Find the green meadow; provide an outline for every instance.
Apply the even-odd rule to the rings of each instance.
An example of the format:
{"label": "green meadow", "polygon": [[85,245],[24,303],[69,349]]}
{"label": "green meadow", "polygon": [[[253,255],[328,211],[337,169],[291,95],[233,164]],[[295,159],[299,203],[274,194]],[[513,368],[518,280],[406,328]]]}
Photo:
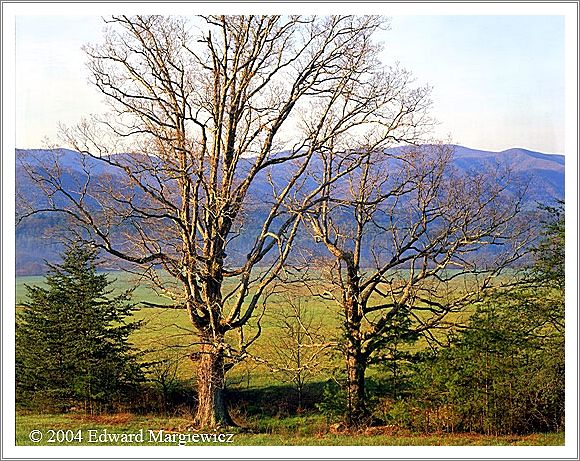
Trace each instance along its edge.
{"label": "green meadow", "polygon": [[[134,314],[134,318],[143,322],[142,327],[134,333],[131,338],[133,344],[139,349],[147,352],[145,360],[168,355],[178,361],[178,377],[183,380],[189,380],[195,373],[193,363],[187,359],[188,351],[191,352],[196,337],[185,309],[146,307],[140,303],[169,304],[167,300],[159,296],[154,290],[143,283],[138,284],[133,274],[122,272],[109,272],[109,279],[114,281],[115,292],[133,289],[132,301],[139,307]],[[288,311],[284,301],[280,297],[270,296],[267,311],[260,321],[262,328],[261,334],[252,347],[253,355],[268,360],[279,336],[278,314]],[[230,386],[248,388],[286,383],[278,374],[269,372],[266,367],[258,362],[249,361],[238,364],[228,374]],[[335,338],[340,331],[340,316],[335,306],[328,302],[323,302],[313,296],[303,296],[303,308],[306,315],[315,319],[326,337]],[[34,285],[43,286],[43,276],[25,276],[16,278],[16,299],[17,307],[26,301],[26,285]],[[257,328],[255,320],[243,330],[248,337],[255,335]],[[317,375],[318,381],[324,381],[331,376],[324,371]],[[235,344],[237,337],[233,336],[229,339]]]}
{"label": "green meadow", "polygon": [[[169,304],[167,300],[160,296],[145,283],[140,283],[133,274],[125,272],[108,272],[109,279],[114,281],[115,292],[133,290],[132,300],[138,307],[134,314],[134,318],[143,322],[143,326],[132,335],[132,342],[139,349],[147,352],[146,358],[167,357],[177,358],[178,364],[177,376],[183,380],[190,380],[195,373],[193,362],[187,359],[188,352],[192,349],[196,336],[185,310],[172,308],[146,307],[140,303]],[[289,312],[288,299],[280,295],[273,295],[268,298],[267,308],[260,320],[261,330],[260,336],[252,345],[250,350],[259,360],[249,359],[238,364],[229,371],[227,376],[230,387],[247,389],[268,386],[289,384],[283,373],[270,372],[263,362],[277,361],[275,351],[281,335],[288,334],[280,327],[280,318]],[[341,313],[334,302],[321,300],[303,290],[300,299],[304,317],[312,319],[320,335],[330,342],[336,342],[341,334]],[[26,301],[26,292],[25,285],[43,285],[43,276],[24,276],[16,278],[16,300],[17,306]],[[320,383],[331,379],[332,375],[330,370],[339,366],[340,357],[330,354],[325,354],[329,362],[319,367],[314,378]],[[449,314],[449,319],[459,324],[469,317],[469,311]],[[247,339],[257,332],[257,320],[253,319],[243,330]],[[426,347],[425,342],[420,340],[410,348],[415,351]],[[234,345],[238,340],[237,335],[231,335],[229,339]],[[262,311],[260,307],[254,317],[258,317]],[[373,373],[372,367],[368,372]]]}
{"label": "green meadow", "polygon": [[[280,326],[280,315],[288,311],[288,298],[270,296],[265,314],[261,319],[262,332],[249,351],[258,359],[246,359],[232,368],[227,375],[232,417],[243,428],[235,432],[232,443],[236,445],[359,445],[412,446],[443,445],[564,445],[564,432],[540,433],[528,435],[490,435],[455,433],[419,433],[388,425],[368,428],[364,431],[350,431],[333,422],[328,416],[317,410],[316,402],[320,401],[327,384],[333,381],[334,372],[342,367],[342,357],[331,353],[325,354],[315,370],[305,375],[303,408],[296,413],[296,389],[288,374],[276,369],[271,363],[280,363],[279,344],[284,331]],[[135,319],[143,321],[143,326],[132,335],[131,340],[135,347],[145,352],[143,358],[145,362],[168,358],[175,361],[172,379],[179,383],[180,389],[192,389],[195,372],[194,364],[188,357],[196,338],[185,310],[159,307],[144,307],[141,302],[159,304],[165,301],[144,284],[138,284],[132,274],[121,272],[109,273],[109,278],[114,280],[115,291],[134,289],[133,300],[139,307],[134,314]],[[30,430],[40,430],[45,438],[38,444],[49,444],[46,439],[50,431],[82,431],[84,440],[62,441],[61,445],[90,445],[87,438],[88,429],[129,435],[141,430],[166,431],[177,433],[190,433],[191,409],[185,403],[176,406],[166,413],[122,411],[116,414],[88,415],[77,412],[66,414],[40,414],[20,409],[16,416],[16,444],[21,445],[34,445],[29,438]],[[341,315],[336,305],[305,293],[299,296],[304,314],[313,321],[318,333],[331,341],[338,340],[341,332]],[[27,300],[25,285],[42,285],[42,277],[17,277],[16,284],[17,307]],[[471,313],[467,311],[450,315],[455,324],[464,322]],[[370,380],[381,377],[381,369],[370,366],[367,375]],[[256,320],[243,330],[247,338],[256,333]],[[427,347],[423,340],[409,347],[412,352]],[[101,443],[105,445],[133,445],[119,440]],[[150,377],[155,378],[155,366],[150,371]],[[231,336],[230,340],[234,345],[238,338]]]}

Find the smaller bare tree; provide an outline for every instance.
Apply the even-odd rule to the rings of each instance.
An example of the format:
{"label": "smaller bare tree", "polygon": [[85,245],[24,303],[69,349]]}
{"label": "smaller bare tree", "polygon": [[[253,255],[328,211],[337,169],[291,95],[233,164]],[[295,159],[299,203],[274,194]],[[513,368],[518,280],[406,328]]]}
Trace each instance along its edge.
{"label": "smaller bare tree", "polygon": [[160,393],[162,412],[167,413],[170,407],[172,394],[179,388],[179,368],[183,361],[188,359],[187,355],[180,354],[178,350],[169,348],[164,348],[160,350],[153,352],[153,357],[151,362],[148,367],[148,379],[153,383]]}
{"label": "smaller bare tree", "polygon": [[[352,427],[364,424],[369,413],[366,406],[365,375],[368,365],[378,360],[389,359],[389,351],[396,342],[421,336],[436,340],[435,330],[449,326],[450,314],[459,312],[481,299],[481,294],[507,282],[503,275],[523,254],[527,246],[531,222],[518,222],[523,191],[514,189],[509,172],[492,170],[463,175],[452,167],[452,148],[446,145],[431,145],[361,153],[365,156],[359,168],[348,175],[348,180],[326,186],[317,207],[310,212],[307,219],[315,240],[323,244],[330,254],[330,266],[324,296],[337,303],[344,315],[344,352],[347,372],[348,422]],[[332,158],[323,158],[324,175],[335,174]]]}
{"label": "smaller bare tree", "polygon": [[320,315],[319,309],[324,309],[323,305],[318,305],[309,294],[297,287],[292,287],[281,293],[277,309],[272,309],[267,315],[266,320],[270,323],[271,339],[268,344],[269,359],[260,359],[272,371],[287,381],[292,383],[296,391],[297,399],[297,410],[301,411],[303,407],[304,388],[307,382],[323,371],[328,361],[328,354],[331,349],[336,346],[336,342],[328,339],[327,326],[324,322],[326,316]]}

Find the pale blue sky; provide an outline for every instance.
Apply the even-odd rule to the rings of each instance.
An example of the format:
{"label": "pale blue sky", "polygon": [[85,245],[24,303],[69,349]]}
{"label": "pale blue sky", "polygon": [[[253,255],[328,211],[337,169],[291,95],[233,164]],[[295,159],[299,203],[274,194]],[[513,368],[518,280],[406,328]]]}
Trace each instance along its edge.
{"label": "pale blue sky", "polygon": [[[562,16],[393,16],[390,30],[377,35],[377,39],[385,43],[384,60],[387,64],[396,61],[412,72],[420,83],[427,83],[433,87],[433,114],[440,123],[435,132],[440,138],[450,136],[453,141],[469,147],[496,150],[518,147],[553,153],[564,153],[564,20]],[[84,43],[100,41],[104,24],[97,16],[16,16],[16,146],[22,148],[40,147],[44,136],[56,141],[57,123],[73,124],[86,114],[102,112],[101,97],[88,85],[83,53],[79,49]]]}
{"label": "pale blue sky", "polygon": [[564,80],[565,65],[564,44],[564,18],[560,16],[402,16],[393,18],[391,30],[383,34],[387,61],[397,60],[420,80],[433,86],[434,115],[440,121],[439,132],[442,136],[449,133],[457,143],[473,147],[499,150],[509,147],[523,147],[554,153],[564,151]]}

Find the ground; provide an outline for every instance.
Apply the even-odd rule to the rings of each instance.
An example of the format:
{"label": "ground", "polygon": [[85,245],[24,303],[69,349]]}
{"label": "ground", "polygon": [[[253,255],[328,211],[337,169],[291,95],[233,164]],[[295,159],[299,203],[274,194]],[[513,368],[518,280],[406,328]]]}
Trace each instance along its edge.
{"label": "ground", "polygon": [[[236,445],[363,445],[367,446],[502,445],[530,445],[551,446],[564,445],[564,433],[498,436],[450,433],[416,434],[391,425],[375,427],[363,432],[350,433],[315,410],[314,400],[320,397],[326,380],[330,378],[331,365],[318,371],[310,380],[308,393],[314,401],[307,404],[308,410],[297,415],[290,400],[285,402],[293,392],[292,386],[283,375],[273,373],[262,365],[247,361],[228,372],[228,387],[235,395],[232,414],[244,429],[233,431],[234,435],[229,443]],[[103,434],[131,434],[152,431],[156,434],[162,430],[164,434],[191,434],[191,415],[188,408],[182,406],[172,410],[173,416],[121,413],[111,415],[89,416],[72,412],[68,414],[35,414],[21,411],[16,416],[16,444],[21,445],[91,445],[96,443],[87,441],[91,430],[94,437]],[[142,308],[134,315],[145,322],[143,328],[132,336],[132,340],[140,349],[153,349],[162,344],[178,344],[191,340],[190,326],[186,312],[181,310],[154,308]],[[308,301],[308,307],[316,317],[323,319],[323,327],[331,335],[340,331],[340,317],[337,311],[319,301]],[[267,358],[278,333],[272,328],[264,328],[263,334],[255,345],[255,354]],[[177,375],[182,382],[190,384],[195,371],[189,359],[179,360]],[[17,305],[23,301],[25,295],[24,284],[41,284],[42,277],[18,277],[16,285]],[[135,291],[134,301],[160,302],[152,291],[141,286]],[[119,291],[131,286],[130,275],[121,273],[114,273]],[[125,442],[118,435],[116,441],[110,439],[97,445],[128,445],[141,444],[135,441]],[[143,445],[157,445],[177,444],[170,435],[167,442],[145,441]],[[31,431],[37,430],[43,438],[38,442],[31,441]],[[211,442],[196,442],[211,445],[217,442]]]}
{"label": "ground", "polygon": [[[267,433],[255,433],[237,430],[228,432],[233,433],[230,444],[235,445],[265,445],[269,446],[288,445],[332,445],[397,446],[435,446],[439,445],[460,446],[520,446],[524,445],[551,446],[564,445],[564,433],[538,434],[523,436],[512,435],[506,436],[489,436],[474,434],[451,434],[447,433],[427,434],[414,434],[388,427],[372,428],[364,432],[356,433],[343,432],[335,426],[326,424],[318,418],[311,418],[298,428],[282,420]],[[178,445],[176,437],[169,437],[170,441],[163,443],[147,441],[147,434],[150,429],[158,438],[158,431],[163,430],[163,435],[174,433],[192,433],[189,427],[190,421],[185,418],[174,417],[140,416],[124,413],[123,414],[95,416],[77,415],[18,415],[16,419],[17,428],[16,437],[16,445],[92,445],[88,442],[89,430],[93,430],[96,437],[102,434],[134,434],[143,429],[145,434],[145,443],[128,443],[109,441],[97,445]],[[76,436],[79,429],[84,440],[59,443],[46,441],[51,437],[57,439],[59,430],[64,437],[67,430],[73,431],[69,436]],[[34,429],[41,432],[43,439],[37,443],[30,442],[30,434]],[[228,444],[228,442],[213,442],[198,442],[204,445]],[[190,441],[188,445],[196,444]]]}

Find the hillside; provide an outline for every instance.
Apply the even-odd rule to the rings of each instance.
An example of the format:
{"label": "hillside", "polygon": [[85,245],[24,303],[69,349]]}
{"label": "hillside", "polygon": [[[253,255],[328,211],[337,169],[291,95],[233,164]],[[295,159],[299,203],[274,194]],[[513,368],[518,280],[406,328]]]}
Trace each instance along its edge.
{"label": "hillside", "polygon": [[[514,186],[523,183],[528,184],[525,200],[529,208],[535,208],[538,203],[549,204],[564,198],[564,156],[560,155],[539,153],[519,148],[510,149],[500,152],[494,152],[471,149],[463,146],[454,146],[453,164],[459,170],[465,173],[487,171],[498,167],[507,167],[511,170]],[[59,227],[59,219],[54,215],[40,215],[24,220],[16,229],[16,275],[32,275],[44,273],[46,261],[55,261],[61,247],[56,232]],[[46,199],[30,181],[24,169],[23,164],[34,165],[52,158],[52,152],[40,150],[24,150],[16,149],[16,184],[17,200],[25,200],[38,209]],[[62,149],[59,152],[59,163],[68,171],[63,177],[63,181],[77,181],[86,175],[85,171],[90,171],[96,181],[114,181],[116,171],[102,162],[87,158],[74,151]],[[256,203],[263,201],[272,190],[267,176],[257,177],[250,191],[250,200]],[[247,218],[248,225],[245,232],[251,232],[252,224],[259,221],[259,207],[256,207]],[[232,249],[231,254],[244,254],[244,239],[237,239],[239,246]],[[277,178],[282,178],[289,173],[281,164],[275,172]],[[308,245],[308,239],[304,238],[301,243]]]}

